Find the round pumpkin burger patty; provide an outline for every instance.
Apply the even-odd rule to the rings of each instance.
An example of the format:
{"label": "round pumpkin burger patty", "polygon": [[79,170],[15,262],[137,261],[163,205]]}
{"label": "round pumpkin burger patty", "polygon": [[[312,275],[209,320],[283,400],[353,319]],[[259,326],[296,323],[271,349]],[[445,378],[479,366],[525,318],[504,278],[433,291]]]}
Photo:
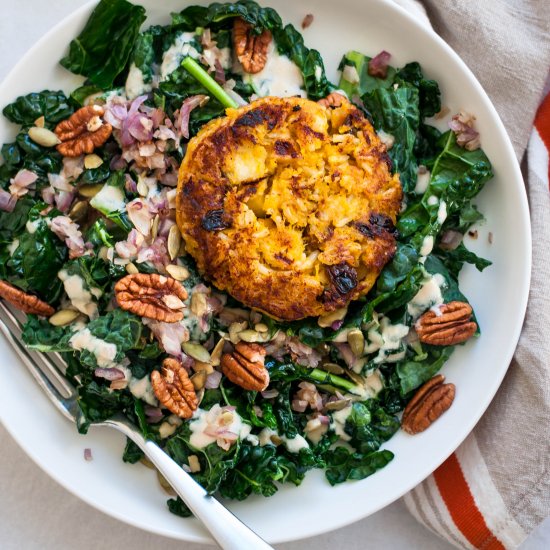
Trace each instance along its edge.
{"label": "round pumpkin burger patty", "polygon": [[188,252],[196,261],[200,272],[215,285],[246,305],[283,320],[293,320],[326,314],[366,294],[372,287],[382,269],[395,252],[395,221],[403,197],[398,175],[393,175],[385,146],[361,111],[346,100],[340,106],[326,107],[306,99],[265,97],[239,109],[227,109],[226,116],[210,121],[190,142],[179,172],[177,196],[177,221]]}

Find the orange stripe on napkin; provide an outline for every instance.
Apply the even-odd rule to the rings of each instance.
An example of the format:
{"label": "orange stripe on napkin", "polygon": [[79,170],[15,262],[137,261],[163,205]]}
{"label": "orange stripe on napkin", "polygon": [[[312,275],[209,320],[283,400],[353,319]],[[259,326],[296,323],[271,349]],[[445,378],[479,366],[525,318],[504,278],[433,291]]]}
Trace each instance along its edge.
{"label": "orange stripe on napkin", "polygon": [[504,546],[489,529],[475,502],[456,456],[454,452],[433,474],[439,491],[451,516],[452,520],[465,537],[474,547],[486,550],[505,550]]}
{"label": "orange stripe on napkin", "polygon": [[[535,126],[540,137],[550,154],[550,94],[548,94],[539,107],[539,108],[535,117]],[[550,164],[549,166],[549,183],[550,181]]]}

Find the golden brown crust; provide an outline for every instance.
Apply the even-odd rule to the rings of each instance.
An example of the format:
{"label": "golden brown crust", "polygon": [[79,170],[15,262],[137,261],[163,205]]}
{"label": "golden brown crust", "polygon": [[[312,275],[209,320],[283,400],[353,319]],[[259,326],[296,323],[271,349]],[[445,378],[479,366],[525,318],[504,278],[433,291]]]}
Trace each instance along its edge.
{"label": "golden brown crust", "polygon": [[238,109],[229,109],[226,117],[212,121],[191,141],[180,169],[177,202],[177,220],[189,253],[196,259],[200,271],[217,286],[248,306],[286,321],[322,315],[366,294],[395,250],[395,220],[400,207],[402,192],[398,176],[391,174],[386,149],[363,114],[347,100],[341,106],[327,109],[307,99],[268,97]]}
{"label": "golden brown crust", "polygon": [[183,319],[183,302],[187,297],[187,292],[180,282],[170,277],[157,274],[148,274],[139,273],[128,275],[119,280],[115,286],[116,299],[120,307],[139,316],[173,324]]}
{"label": "golden brown crust", "polygon": [[0,297],[11,304],[18,309],[26,313],[48,317],[54,314],[54,308],[34,295],[28,294],[5,281],[0,280]]}
{"label": "golden brown crust", "polygon": [[194,410],[198,408],[198,399],[192,382],[189,377],[187,372],[179,361],[172,358],[168,358],[163,361],[161,372],[155,370],[151,374],[151,382],[154,393],[161,405],[169,410],[174,414],[182,418],[191,418]]}
{"label": "golden brown crust", "polygon": [[91,105],[80,108],[70,118],[59,123],[55,129],[55,133],[61,142],[56,148],[63,156],[74,157],[92,153],[94,149],[104,144],[111,135],[112,131],[112,125],[104,122],[101,117],[105,113],[103,107],[96,105]]}
{"label": "golden brown crust", "polygon": [[477,330],[477,324],[471,320],[472,312],[471,306],[467,303],[456,301],[441,305],[438,312],[430,311],[426,312],[416,321],[415,328],[421,342],[433,345],[442,345],[447,346],[454,345],[465,342],[475,334]]}

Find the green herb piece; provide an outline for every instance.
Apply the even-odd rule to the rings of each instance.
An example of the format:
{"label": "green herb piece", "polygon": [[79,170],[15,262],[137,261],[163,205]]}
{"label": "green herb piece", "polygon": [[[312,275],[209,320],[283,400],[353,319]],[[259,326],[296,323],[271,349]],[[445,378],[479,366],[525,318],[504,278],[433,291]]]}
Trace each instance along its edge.
{"label": "green herb piece", "polygon": [[193,59],[191,57],[187,57],[182,61],[181,66],[186,70],[211,94],[226,107],[231,108],[237,108],[238,106],[237,102],[227,94],[223,88]]}

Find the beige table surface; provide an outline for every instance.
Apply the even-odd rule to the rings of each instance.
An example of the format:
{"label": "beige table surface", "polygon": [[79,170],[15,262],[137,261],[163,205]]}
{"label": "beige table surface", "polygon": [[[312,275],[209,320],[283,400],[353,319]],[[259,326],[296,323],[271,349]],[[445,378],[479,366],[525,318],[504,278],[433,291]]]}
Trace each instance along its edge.
{"label": "beige table surface", "polygon": [[[123,548],[138,550],[153,548],[198,550],[204,546],[176,541],[147,533],[111,518],[82,502],[52,480],[24,454],[4,428],[0,425],[0,550],[63,550],[67,549],[92,550],[111,550]],[[353,525],[319,537],[276,546],[282,550],[303,550],[307,549],[326,550],[335,548],[392,550],[411,549],[434,550],[450,550],[449,545],[419,525],[409,514],[401,502],[396,502],[383,510]],[[87,1],[85,0],[0,0],[0,82],[31,45],[56,23]],[[539,533],[522,546],[522,550],[540,550],[550,547],[550,523],[547,530]]]}

